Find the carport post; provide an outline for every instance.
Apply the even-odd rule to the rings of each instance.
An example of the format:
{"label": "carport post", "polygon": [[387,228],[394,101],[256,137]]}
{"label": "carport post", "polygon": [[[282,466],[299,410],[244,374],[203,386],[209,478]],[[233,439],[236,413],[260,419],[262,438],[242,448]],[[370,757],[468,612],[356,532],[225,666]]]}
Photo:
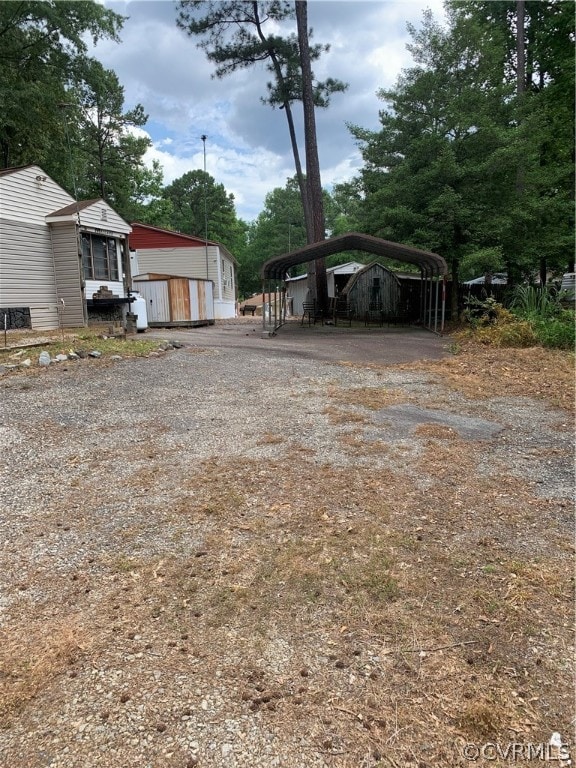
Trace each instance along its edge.
{"label": "carport post", "polygon": [[430,272],[428,280],[429,287],[428,308],[428,317],[429,315],[428,323],[428,327],[431,331],[432,327],[432,286],[433,288],[432,279],[432,272]]}
{"label": "carport post", "polygon": [[440,332],[442,333],[444,332],[445,316],[446,289],[447,278],[444,274],[442,282],[442,306],[441,323],[441,327]]}
{"label": "carport post", "polygon": [[424,323],[425,317],[425,303],[424,284],[425,286],[424,279],[424,270],[421,266],[420,292],[420,317]]}
{"label": "carport post", "polygon": [[439,287],[439,277],[437,274],[436,279],[436,287],[435,304],[435,308],[434,329],[436,333],[437,331],[438,319],[438,309]]}

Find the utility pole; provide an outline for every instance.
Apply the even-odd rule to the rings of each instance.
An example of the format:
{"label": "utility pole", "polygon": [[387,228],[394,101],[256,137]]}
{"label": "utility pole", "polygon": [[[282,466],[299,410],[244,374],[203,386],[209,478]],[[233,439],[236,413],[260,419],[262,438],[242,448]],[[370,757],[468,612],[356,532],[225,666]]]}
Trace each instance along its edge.
{"label": "utility pole", "polygon": [[203,144],[203,158],[204,180],[204,213],[205,235],[205,248],[206,270],[206,279],[209,279],[208,245],[208,222],[207,199],[207,183],[206,160],[206,142],[207,136],[203,134],[201,137]]}

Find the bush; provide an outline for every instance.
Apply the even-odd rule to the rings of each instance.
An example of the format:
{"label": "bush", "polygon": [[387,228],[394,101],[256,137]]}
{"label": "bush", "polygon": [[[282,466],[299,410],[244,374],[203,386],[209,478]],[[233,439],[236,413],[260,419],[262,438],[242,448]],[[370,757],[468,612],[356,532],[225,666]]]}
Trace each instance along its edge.
{"label": "bush", "polygon": [[515,290],[512,302],[512,311],[523,321],[530,322],[538,343],[545,347],[563,349],[573,349],[575,342],[575,312],[562,307],[562,295],[545,288],[539,288],[532,286],[518,286]]}
{"label": "bush", "polygon": [[574,349],[576,341],[575,326],[575,315],[573,311],[565,310],[560,315],[550,318],[533,319],[532,324],[539,343],[544,347],[560,349]]}
{"label": "bush", "polygon": [[511,347],[522,348],[534,346],[538,343],[538,338],[530,322],[516,319],[512,316],[513,320],[505,319],[497,320],[494,324],[480,328],[476,331],[475,336],[476,340],[483,344],[501,347]]}
{"label": "bush", "polygon": [[520,286],[515,290],[511,310],[506,309],[492,298],[482,300],[471,298],[463,316],[471,327],[462,335],[473,338],[483,344],[501,347],[517,347],[522,348],[539,345],[550,348],[563,349],[575,349],[575,312],[563,308],[555,295],[545,289],[541,290],[530,286]]}

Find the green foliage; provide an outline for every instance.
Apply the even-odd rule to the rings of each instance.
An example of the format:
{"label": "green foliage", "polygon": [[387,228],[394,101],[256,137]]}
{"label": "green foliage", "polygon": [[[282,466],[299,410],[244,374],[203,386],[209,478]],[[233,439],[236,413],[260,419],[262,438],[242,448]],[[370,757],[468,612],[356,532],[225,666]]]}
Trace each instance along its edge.
{"label": "green foliage", "polygon": [[484,344],[502,347],[530,347],[538,344],[544,347],[573,350],[575,343],[575,311],[563,309],[557,297],[550,291],[532,286],[518,286],[513,295],[510,311],[491,298],[480,300],[472,297],[468,300],[464,315],[469,327],[462,334]]}
{"label": "green foliage", "polygon": [[482,275],[492,275],[496,272],[502,271],[505,265],[501,247],[497,246],[493,246],[470,251],[463,257],[461,267],[461,275],[464,280],[473,278]]}
{"label": "green foliage", "polygon": [[206,237],[206,224],[208,240],[221,242],[233,255],[242,249],[245,238],[246,226],[237,219],[234,203],[234,196],[226,191],[222,184],[217,184],[211,175],[201,170],[195,170],[186,173],[164,188],[162,198],[171,205],[170,228],[180,232],[202,238]]}
{"label": "green foliage", "polygon": [[360,179],[362,192],[357,217],[364,232],[439,252],[450,262],[455,286],[461,272],[489,272],[506,268],[513,282],[522,275],[552,268],[562,273],[573,260],[573,145],[574,123],[573,4],[547,0],[525,3],[526,62],[525,82],[518,82],[516,43],[518,3],[451,0],[448,4],[448,25],[442,28],[427,11],[420,29],[411,27],[411,51],[416,65],[404,71],[394,88],[379,92],[385,106],[380,115],[381,131],[371,132],[356,126],[349,126],[365,157]]}
{"label": "green foliage", "polygon": [[551,290],[545,287],[538,287],[530,285],[520,285],[515,287],[511,299],[510,307],[521,317],[537,317],[544,318],[556,316],[562,311],[558,293]]}
{"label": "green foliage", "polygon": [[514,314],[531,325],[539,343],[546,347],[565,349],[574,349],[575,341],[575,316],[574,311],[563,308],[560,294],[549,289],[525,285],[516,287],[512,298],[511,307]]}
{"label": "green foliage", "polygon": [[124,18],[96,2],[86,1],[59,2],[55,0],[22,0],[18,2],[0,2],[0,163],[4,168],[33,162],[40,164],[54,177],[66,181],[65,164],[65,135],[60,104],[68,101],[67,92],[69,84],[75,82],[77,63],[85,58],[89,37],[94,41],[105,38],[116,40]]}
{"label": "green foliage", "polygon": [[134,200],[146,193],[146,186],[153,180],[145,169],[143,157],[151,142],[147,135],[139,135],[134,130],[142,127],[147,121],[142,105],[138,104],[133,110],[124,111],[124,90],[114,72],[106,69],[96,60],[84,60],[78,70],[79,84],[67,94],[76,101],[77,107],[68,118],[69,122],[74,118],[79,136],[77,146],[80,169],[78,176],[78,193],[81,198],[101,197],[107,200],[122,217],[132,219]]}

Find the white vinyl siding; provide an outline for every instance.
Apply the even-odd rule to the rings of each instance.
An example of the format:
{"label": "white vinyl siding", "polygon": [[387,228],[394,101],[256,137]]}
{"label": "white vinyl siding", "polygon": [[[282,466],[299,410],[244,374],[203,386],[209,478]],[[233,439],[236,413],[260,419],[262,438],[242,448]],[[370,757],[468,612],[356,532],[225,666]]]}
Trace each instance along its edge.
{"label": "white vinyl siding", "polygon": [[0,176],[0,217],[4,219],[45,225],[45,217],[55,211],[73,203],[74,199],[58,185],[37,166],[31,166]]}
{"label": "white vinyl siding", "polygon": [[138,249],[138,264],[140,273],[154,273],[194,278],[211,279],[217,286],[218,273],[217,268],[218,250],[217,246],[208,246],[208,272],[206,266],[206,249],[202,247],[192,247],[145,249]]}
{"label": "white vinyl siding", "polygon": [[113,233],[117,235],[120,234],[128,234],[132,231],[130,225],[125,221],[103,200],[99,200],[80,211],[80,225],[81,229],[88,228],[94,231],[105,234]]}

